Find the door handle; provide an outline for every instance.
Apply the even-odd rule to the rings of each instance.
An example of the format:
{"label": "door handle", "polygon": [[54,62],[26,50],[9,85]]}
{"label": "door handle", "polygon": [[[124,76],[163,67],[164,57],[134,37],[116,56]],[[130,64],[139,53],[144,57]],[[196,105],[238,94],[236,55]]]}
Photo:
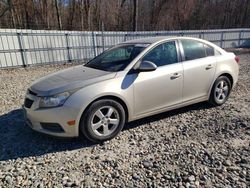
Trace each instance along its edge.
{"label": "door handle", "polygon": [[174,79],[181,77],[180,76],[182,75],[179,73],[175,73],[170,77],[172,81]]}
{"label": "door handle", "polygon": [[208,66],[207,64],[206,70],[212,69],[213,67],[210,63]]}

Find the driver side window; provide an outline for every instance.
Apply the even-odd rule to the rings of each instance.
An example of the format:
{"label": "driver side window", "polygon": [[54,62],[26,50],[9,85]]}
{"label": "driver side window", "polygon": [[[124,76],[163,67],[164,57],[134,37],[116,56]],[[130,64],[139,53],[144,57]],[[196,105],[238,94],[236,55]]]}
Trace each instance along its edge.
{"label": "driver side window", "polygon": [[156,64],[157,66],[158,67],[171,64],[176,63],[178,62],[178,58],[177,54],[176,45],[174,41],[170,41],[172,42],[167,42],[159,45],[149,52],[143,57],[142,61],[150,61]]}

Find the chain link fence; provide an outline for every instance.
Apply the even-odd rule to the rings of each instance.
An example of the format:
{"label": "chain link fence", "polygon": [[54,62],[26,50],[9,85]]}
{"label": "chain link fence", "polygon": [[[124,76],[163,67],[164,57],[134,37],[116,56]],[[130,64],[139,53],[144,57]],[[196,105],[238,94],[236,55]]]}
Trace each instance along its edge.
{"label": "chain link fence", "polygon": [[0,68],[24,66],[53,63],[63,63],[77,61],[85,62],[99,54],[108,48],[118,43],[138,38],[161,36],[186,36],[200,38],[211,41],[212,42],[223,48],[250,47],[250,29],[238,29],[216,30],[193,30],[171,31],[159,31],[137,32],[104,32],[100,31],[90,32],[86,31],[82,32],[74,31],[57,31],[35,30],[24,30],[4,29],[0,29]]}

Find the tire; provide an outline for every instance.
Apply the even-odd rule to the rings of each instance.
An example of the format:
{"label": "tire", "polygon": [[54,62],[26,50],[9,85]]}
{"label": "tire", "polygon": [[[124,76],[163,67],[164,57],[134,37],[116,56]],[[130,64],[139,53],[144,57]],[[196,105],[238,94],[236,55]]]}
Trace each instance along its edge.
{"label": "tire", "polygon": [[124,109],[121,104],[113,100],[107,99],[103,99],[93,103],[87,110],[82,117],[80,125],[80,129],[84,136],[89,140],[95,142],[103,142],[107,140],[109,140],[117,136],[122,129],[123,129],[125,122],[125,113]]}
{"label": "tire", "polygon": [[229,96],[231,91],[232,85],[228,77],[224,76],[221,76],[217,78],[213,86],[210,94],[209,103],[213,104],[211,105],[219,106],[225,103],[227,100]]}

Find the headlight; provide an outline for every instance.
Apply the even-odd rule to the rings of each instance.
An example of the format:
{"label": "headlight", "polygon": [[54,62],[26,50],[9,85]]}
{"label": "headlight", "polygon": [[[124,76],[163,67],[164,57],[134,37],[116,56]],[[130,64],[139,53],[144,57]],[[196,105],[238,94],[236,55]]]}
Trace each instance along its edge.
{"label": "headlight", "polygon": [[53,96],[45,97],[41,97],[39,104],[40,109],[41,108],[45,108],[54,107],[62,106],[67,99],[70,95],[70,92],[62,92],[64,93],[57,94]]}

